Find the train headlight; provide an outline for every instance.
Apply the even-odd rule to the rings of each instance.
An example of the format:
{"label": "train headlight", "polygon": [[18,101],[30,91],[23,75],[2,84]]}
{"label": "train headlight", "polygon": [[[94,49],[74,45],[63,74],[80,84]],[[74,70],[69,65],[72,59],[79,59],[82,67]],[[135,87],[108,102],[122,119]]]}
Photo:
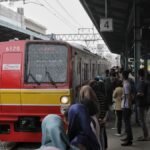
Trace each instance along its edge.
{"label": "train headlight", "polygon": [[61,103],[64,104],[68,104],[69,102],[69,98],[66,96],[62,96],[60,100]]}

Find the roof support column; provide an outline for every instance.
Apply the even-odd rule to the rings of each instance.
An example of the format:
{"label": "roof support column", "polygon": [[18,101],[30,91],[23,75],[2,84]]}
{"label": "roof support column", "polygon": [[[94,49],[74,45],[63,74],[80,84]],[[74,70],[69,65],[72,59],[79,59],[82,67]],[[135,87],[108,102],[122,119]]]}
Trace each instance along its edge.
{"label": "roof support column", "polygon": [[124,53],[122,51],[120,59],[121,67],[125,68],[125,60]]}
{"label": "roof support column", "polygon": [[108,16],[108,0],[105,0],[105,18],[109,17]]}
{"label": "roof support column", "polygon": [[128,55],[129,50],[128,41],[128,37],[126,33],[125,40],[125,70],[128,70],[128,60],[129,56]]}
{"label": "roof support column", "polygon": [[125,70],[128,70],[128,58],[127,51],[125,51]]}
{"label": "roof support column", "polygon": [[[148,70],[148,59],[146,55],[144,58],[144,66],[145,70],[147,70]],[[146,71],[146,77],[147,79],[147,73],[149,72]]]}
{"label": "roof support column", "polygon": [[141,39],[140,24],[140,7],[139,3],[140,5],[140,0],[134,0],[134,61],[135,77],[136,81],[138,76],[138,71],[140,67],[140,60],[141,56],[140,58],[141,52]]}
{"label": "roof support column", "polygon": [[32,35],[30,35],[30,40],[34,40],[34,36]]}

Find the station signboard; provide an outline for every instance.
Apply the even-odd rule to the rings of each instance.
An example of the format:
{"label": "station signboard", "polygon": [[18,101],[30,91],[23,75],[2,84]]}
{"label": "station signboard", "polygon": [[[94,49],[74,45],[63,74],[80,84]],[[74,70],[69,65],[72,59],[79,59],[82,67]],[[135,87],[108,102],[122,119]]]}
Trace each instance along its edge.
{"label": "station signboard", "polygon": [[113,30],[113,19],[111,18],[101,18],[100,21],[100,32],[112,32]]}

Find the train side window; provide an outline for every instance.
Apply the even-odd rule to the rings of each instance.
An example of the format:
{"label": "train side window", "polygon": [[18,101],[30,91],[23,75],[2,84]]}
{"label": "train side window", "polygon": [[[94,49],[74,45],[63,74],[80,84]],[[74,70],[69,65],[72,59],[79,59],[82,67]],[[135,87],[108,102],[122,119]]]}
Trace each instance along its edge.
{"label": "train side window", "polygon": [[98,75],[100,75],[100,64],[98,64]]}
{"label": "train side window", "polygon": [[95,64],[92,64],[92,78],[96,77],[95,76]]}
{"label": "train side window", "polygon": [[84,80],[88,80],[88,72],[89,74],[88,68],[88,64],[84,64]]}
{"label": "train side window", "polygon": [[77,73],[78,75],[81,74],[81,62],[78,62],[77,69]]}

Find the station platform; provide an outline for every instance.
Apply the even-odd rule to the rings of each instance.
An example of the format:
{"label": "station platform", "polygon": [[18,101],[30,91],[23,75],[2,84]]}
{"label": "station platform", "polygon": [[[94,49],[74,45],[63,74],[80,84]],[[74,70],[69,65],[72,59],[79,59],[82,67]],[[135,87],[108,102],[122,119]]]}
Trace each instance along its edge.
{"label": "station platform", "polygon": [[121,146],[122,141],[120,139],[124,137],[119,137],[115,136],[116,131],[109,128],[107,131],[108,137],[108,150],[149,150],[150,148],[150,141],[137,141],[137,137],[141,136],[142,135],[142,131],[140,127],[133,127],[133,145],[131,146],[127,146],[125,147]]}
{"label": "station platform", "polygon": [[[134,120],[135,120],[134,114],[133,112],[131,119],[132,124],[133,138],[133,142],[132,146],[125,146],[127,147],[121,146],[121,143],[124,143],[120,140],[122,139],[126,136],[123,136],[119,137],[115,135],[117,131],[116,130],[112,130],[112,126],[113,128],[115,123],[110,122],[107,124],[107,128],[108,142],[108,150],[149,150],[150,148],[150,140],[148,141],[137,141],[137,138],[143,135],[142,128],[140,128],[140,127],[136,125]],[[149,131],[149,135],[150,133],[150,108],[149,111],[147,113],[147,124]]]}

